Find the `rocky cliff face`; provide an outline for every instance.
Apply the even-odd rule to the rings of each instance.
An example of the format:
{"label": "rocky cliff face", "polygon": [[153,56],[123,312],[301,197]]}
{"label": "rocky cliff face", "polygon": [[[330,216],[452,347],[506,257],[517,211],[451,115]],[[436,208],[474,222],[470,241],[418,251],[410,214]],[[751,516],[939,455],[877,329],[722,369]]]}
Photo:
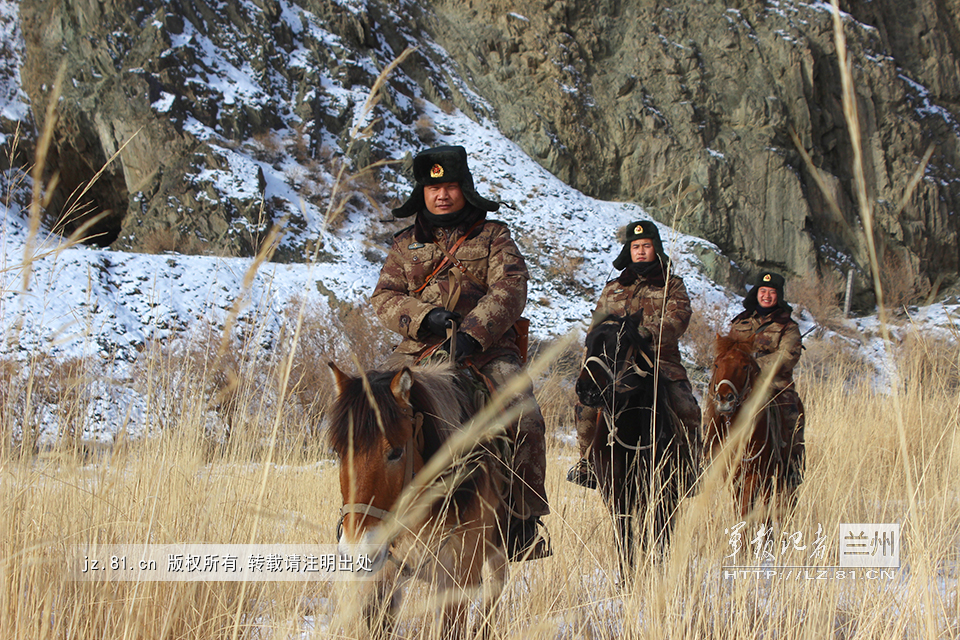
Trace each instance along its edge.
{"label": "rocky cliff face", "polygon": [[[830,274],[869,264],[853,193],[852,150],[841,107],[841,91],[831,14],[824,3],[776,2],[710,2],[618,0],[544,0],[531,4],[500,0],[435,0],[426,25],[462,65],[462,71],[494,106],[502,129],[552,172],[588,194],[649,204],[660,219],[715,242],[746,269],[760,265],[797,275]],[[907,5],[893,1],[844,3],[846,28],[863,133],[867,180],[876,203],[880,240],[885,249],[887,267],[922,291],[937,277],[954,278],[958,264],[956,212],[960,203],[957,149],[958,71],[957,2],[918,0]],[[921,181],[900,212],[899,205],[930,144],[935,150]],[[841,211],[835,214],[811,173],[818,171]],[[815,168],[805,164],[790,133],[794,130]]]}
{"label": "rocky cliff face", "polygon": [[[272,223],[283,219],[287,233],[277,258],[302,261],[319,250],[309,232],[326,209],[338,164],[363,166],[384,157],[383,142],[346,139],[359,120],[358,112],[381,70],[405,48],[402,40],[395,52],[383,38],[397,27],[387,26],[373,36],[375,24],[400,24],[396,17],[381,17],[324,0],[304,3],[305,11],[279,0],[259,0],[248,3],[190,1],[168,2],[25,0],[19,7],[26,48],[22,79],[41,131],[60,65],[64,68],[49,168],[60,176],[49,207],[50,223],[69,232],[101,212],[108,212],[93,228],[96,243],[136,251],[172,250],[219,255],[251,255],[257,251]],[[399,107],[393,92],[413,90],[400,77],[368,119],[379,132],[390,124],[410,139],[405,148],[416,145],[413,127],[398,127],[398,114],[410,126],[418,117],[409,100]],[[341,183],[342,205],[349,210],[352,191]],[[77,191],[105,167],[102,174],[82,196]],[[295,161],[301,169],[292,172],[282,163]]]}
{"label": "rocky cliff face", "polygon": [[[61,184],[49,208],[57,218],[70,206],[73,189],[89,180],[114,154],[118,156],[86,196],[90,212],[111,211],[97,228],[103,245],[153,251],[164,236],[172,249],[241,255],[255,252],[269,222],[285,217],[291,229],[307,228],[299,198],[323,208],[330,188],[314,176],[334,174],[337,157],[356,167],[398,155],[397,149],[429,145],[429,131],[417,126],[422,99],[493,117],[502,130],[551,172],[590,195],[641,203],[664,222],[714,241],[748,273],[760,265],[805,278],[820,273],[835,281],[852,265],[863,273],[867,260],[852,179],[852,148],[841,110],[839,74],[830,13],[823,3],[588,0],[425,0],[413,2],[306,0],[296,6],[280,0],[147,2],[72,0],[23,0],[20,11],[27,52],[21,76],[40,125],[61,60],[66,71],[55,134],[55,158]],[[875,203],[887,270],[921,291],[937,280],[953,281],[958,267],[957,219],[960,200],[958,30],[956,0],[855,1],[844,6],[863,134],[867,178]],[[424,44],[390,79],[370,121],[376,131],[394,130],[388,149],[383,137],[351,139],[363,93],[384,67],[408,45]],[[284,190],[264,167],[236,161],[238,147],[265,160],[277,146],[296,150],[305,180]],[[311,239],[291,235],[279,255],[303,260]],[[930,144],[934,153],[917,187],[899,210],[909,183]],[[835,213],[813,178],[816,171],[840,209]],[[60,223],[73,228],[89,214],[83,209]],[[807,166],[792,137],[793,132],[814,166]],[[388,184],[399,176],[390,169],[379,177]]]}

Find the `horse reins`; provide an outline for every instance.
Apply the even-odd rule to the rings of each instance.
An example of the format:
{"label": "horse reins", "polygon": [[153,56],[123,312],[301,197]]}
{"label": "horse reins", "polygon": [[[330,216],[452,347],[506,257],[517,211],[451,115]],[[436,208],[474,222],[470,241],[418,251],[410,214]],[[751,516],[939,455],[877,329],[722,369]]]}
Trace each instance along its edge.
{"label": "horse reins", "polygon": [[[752,390],[752,386],[748,383],[745,387],[743,393],[738,390],[736,385],[729,379],[722,379],[714,386],[714,392],[716,396],[716,400],[718,404],[721,402],[719,392],[720,388],[723,384],[727,384],[732,388],[736,401],[734,406],[734,410],[741,405],[744,399],[749,395]],[[752,337],[756,336],[767,327],[774,323],[770,320],[758,326],[753,332]],[[729,419],[726,424],[729,426]]]}
{"label": "horse reins", "polygon": [[[770,441],[778,436],[773,426],[779,423],[781,419],[778,408],[772,397],[762,409],[767,412],[767,437],[764,441],[764,445],[754,454],[748,457],[742,457],[740,462],[750,462],[758,458],[763,452]],[[719,403],[719,387],[725,383],[732,388],[737,400],[732,411],[726,412],[720,412],[724,419],[724,426],[728,433],[731,426],[730,416],[742,405],[743,397],[748,397],[753,388],[749,385],[745,388],[742,396],[738,391],[736,385],[728,379],[724,379],[716,384],[715,389],[716,396]],[[778,450],[786,443],[782,441],[778,443]]]}
{"label": "horse reins", "polygon": [[[609,365],[598,356],[590,356],[584,359],[581,369],[586,368],[591,379],[599,388],[601,385],[587,365],[592,363],[598,366],[609,378],[614,387],[615,393],[624,393],[637,390],[638,386],[631,386],[621,385],[619,379],[624,372],[620,371],[620,375],[615,375]],[[637,364],[634,357],[635,353],[639,353],[650,367],[654,368],[653,362],[647,354],[630,342],[624,357],[624,362],[627,369],[632,369],[641,379],[650,375],[649,371],[642,370]],[[630,445],[622,441],[619,437],[611,415],[610,416],[605,407],[602,413],[608,416],[609,434],[608,443],[611,447],[615,442],[625,449],[636,451],[644,450],[654,447],[653,443],[647,446],[635,445]],[[598,413],[598,422],[601,417]]]}
{"label": "horse reins", "polygon": [[[719,411],[724,418],[724,425],[728,433],[731,425],[730,417],[742,404],[752,391],[752,385],[748,381],[742,393],[738,389],[735,383],[728,379],[721,379],[714,387],[715,401],[717,405],[722,404],[720,393],[720,389],[722,385],[726,384],[732,389],[735,399],[732,409],[728,411]],[[771,429],[769,416],[768,419],[768,436],[763,447],[753,456],[742,458],[742,462],[749,462],[757,458],[763,451],[772,434],[769,433]],[[773,320],[769,320],[760,325],[752,332],[752,337],[759,335],[765,328],[773,324]],[[765,410],[770,412],[771,408],[768,406]]]}
{"label": "horse reins", "polygon": [[[585,358],[580,369],[586,368],[591,379],[598,387],[602,386],[587,366],[592,363],[597,365],[609,378],[614,385],[615,391],[621,393],[635,390],[637,387],[629,387],[620,385],[619,381],[620,375],[615,375],[607,363],[598,356],[590,356]],[[654,366],[652,361],[646,353],[638,349],[632,343],[627,347],[627,352],[624,358],[625,365],[629,362],[626,368],[630,368],[641,378],[647,377],[650,373],[639,368],[633,357],[634,352],[638,352],[652,369]]]}

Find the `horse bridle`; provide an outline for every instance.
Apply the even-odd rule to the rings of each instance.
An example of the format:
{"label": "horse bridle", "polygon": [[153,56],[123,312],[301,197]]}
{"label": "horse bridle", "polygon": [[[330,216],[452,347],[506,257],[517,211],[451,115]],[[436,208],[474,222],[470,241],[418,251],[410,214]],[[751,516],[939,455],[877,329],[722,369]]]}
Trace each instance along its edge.
{"label": "horse bridle", "polygon": [[731,413],[734,411],[740,406],[745,398],[748,397],[753,387],[748,383],[745,387],[742,393],[738,389],[735,383],[728,379],[722,379],[714,387],[715,400],[718,405],[722,403],[720,392],[721,385],[727,384],[732,390],[735,399],[732,410],[722,412],[720,413],[727,414]]}
{"label": "horse bridle", "polygon": [[[621,385],[619,381],[621,376],[614,373],[606,362],[598,356],[590,356],[585,358],[582,364],[581,369],[587,368],[587,364],[594,363],[609,377],[609,379],[614,385],[614,391],[618,393],[622,393],[636,390],[639,387]],[[633,343],[628,345],[626,354],[624,358],[624,364],[629,363],[626,369],[631,369],[641,378],[646,378],[651,372],[640,369],[633,357],[635,351],[639,353],[644,359],[650,368],[653,369],[653,363],[647,354],[641,350],[637,349]],[[593,381],[599,388],[600,384],[589,369],[587,369],[590,376]]]}
{"label": "horse bridle", "polygon": [[[590,356],[584,359],[581,369],[586,368],[588,364],[594,363],[608,376],[610,381],[614,386],[614,393],[624,393],[637,390],[640,386],[632,386],[622,385],[619,380],[624,371],[620,371],[620,375],[616,375],[605,361],[598,356]],[[633,356],[638,353],[652,370],[655,366],[649,356],[641,349],[637,349],[635,345],[631,342],[624,357],[625,369],[630,370],[642,379],[650,375],[650,371],[645,371],[638,366]],[[608,445],[612,446],[614,442],[626,449],[637,451],[651,448],[653,444],[645,446],[627,444],[620,439],[613,420],[608,420],[609,430]],[[601,386],[591,371],[587,369],[592,380],[599,387]],[[603,413],[607,413],[607,409],[603,408]]]}
{"label": "horse bridle", "polygon": [[[745,398],[748,397],[753,387],[748,383],[742,393],[738,390],[736,385],[728,379],[723,379],[716,384],[714,390],[717,404],[721,402],[719,393],[720,387],[724,384],[729,385],[733,391],[735,398],[735,402],[733,408],[730,412],[721,412],[724,413],[730,413],[741,405]],[[753,336],[760,334],[765,328],[773,324],[772,319],[760,325],[757,329],[753,331]],[[726,424],[729,428],[729,417]]]}
{"label": "horse bridle", "polygon": [[[406,460],[403,486],[408,486],[414,477],[413,460],[412,452],[415,448],[421,451],[424,444],[422,427],[424,417],[421,412],[414,412],[412,406],[409,406],[402,411],[411,426],[411,434],[404,446],[404,453]],[[346,503],[340,509],[340,515],[337,526],[337,540],[341,539],[343,531],[343,525],[346,515],[354,513],[362,514],[364,518],[371,517],[384,521],[393,516],[393,512],[379,508],[367,503]]]}
{"label": "horse bridle", "polygon": [[[738,390],[735,384],[731,381],[727,379],[723,379],[716,384],[714,388],[717,402],[720,402],[719,389],[723,384],[727,384],[732,388],[736,401],[731,411],[727,412],[720,412],[724,417],[725,426],[729,431],[731,424],[730,417],[735,410],[742,404],[744,398],[748,397],[753,388],[750,385],[746,386],[742,394]],[[773,428],[775,418],[771,416],[777,411],[776,404],[769,403],[762,409],[768,413],[767,430],[767,436],[762,447],[757,452],[750,456],[746,456],[742,457],[742,462],[750,462],[758,458],[773,438],[779,436]],[[779,442],[777,447],[782,447],[783,443]]]}

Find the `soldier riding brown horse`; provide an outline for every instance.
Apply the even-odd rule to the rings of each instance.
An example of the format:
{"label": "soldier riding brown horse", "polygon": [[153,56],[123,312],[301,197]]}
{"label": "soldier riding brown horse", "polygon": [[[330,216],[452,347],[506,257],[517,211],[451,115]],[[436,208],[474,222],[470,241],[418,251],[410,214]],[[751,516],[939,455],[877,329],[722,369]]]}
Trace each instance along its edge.
{"label": "soldier riding brown horse", "polygon": [[[468,607],[482,586],[481,608],[486,614],[495,604],[507,574],[502,529],[506,478],[496,442],[488,437],[469,445],[435,476],[422,471],[426,464],[454,451],[451,444],[465,422],[479,409],[474,396],[461,384],[460,373],[447,366],[431,366],[395,371],[371,371],[358,378],[346,375],[331,363],[338,391],[330,418],[328,440],[338,455],[343,506],[337,534],[341,553],[354,558],[363,552],[372,562],[372,581],[359,584],[355,593],[362,599],[368,631],[374,636],[388,636],[395,622],[404,585],[411,578],[424,578],[437,588],[442,605],[439,610],[443,638],[464,637]],[[415,499],[403,501],[405,491]],[[489,575],[481,581],[484,565]],[[484,627],[489,615],[480,615]]]}
{"label": "soldier riding brown horse", "polygon": [[[522,353],[518,343],[518,329],[526,301],[528,272],[522,256],[505,223],[487,219],[487,213],[498,210],[499,204],[477,194],[464,147],[452,146],[426,150],[414,157],[413,170],[416,185],[409,199],[392,213],[398,218],[414,217],[414,224],[397,233],[370,302],[384,325],[404,338],[386,364],[390,369],[411,366],[429,353],[447,352],[459,365],[472,367],[496,389],[522,372]],[[551,552],[539,530],[540,519],[549,513],[544,485],[545,465],[545,424],[529,383],[519,399],[533,405],[508,430],[513,449],[508,549],[512,559],[543,557]]]}
{"label": "soldier riding brown horse", "polygon": [[[717,339],[717,356],[704,417],[704,441],[708,458],[716,455],[738,411],[752,391],[768,374],[772,377],[757,416],[747,426],[751,430],[737,477],[760,476],[789,494],[801,483],[805,464],[804,419],[803,404],[795,389],[792,373],[799,360],[802,348],[799,327],[791,317],[792,307],[784,300],[784,278],[778,274],[766,271],[760,273],[754,286],[744,299],[744,311],[734,318],[729,335]],[[745,513],[753,504],[757,494],[773,487],[758,486],[755,478],[741,488],[741,512]]]}

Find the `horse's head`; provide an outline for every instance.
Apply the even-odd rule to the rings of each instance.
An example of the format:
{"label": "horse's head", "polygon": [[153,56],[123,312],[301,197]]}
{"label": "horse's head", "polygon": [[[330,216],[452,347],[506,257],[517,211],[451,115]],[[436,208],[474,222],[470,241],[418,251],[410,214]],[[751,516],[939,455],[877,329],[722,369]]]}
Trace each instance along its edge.
{"label": "horse's head", "polygon": [[584,359],[576,385],[576,392],[581,403],[587,406],[597,407],[604,403],[611,404],[615,394],[633,391],[641,387],[645,379],[653,373],[653,359],[651,355],[649,332],[630,316],[624,317],[610,315],[595,324],[586,336]]}
{"label": "horse's head", "polygon": [[718,335],[716,341],[716,355],[713,374],[709,391],[709,396],[719,414],[729,416],[734,413],[750,394],[753,384],[760,372],[760,368],[752,354],[754,348],[752,338],[744,340],[729,336]]}
{"label": "horse's head", "polygon": [[[423,414],[415,409],[416,381],[409,368],[388,372],[370,372],[365,379],[348,376],[330,362],[338,390],[328,434],[330,444],[340,458],[340,481],[343,503],[338,534],[340,545],[366,544],[373,540],[375,527],[389,517],[400,494],[423,464],[424,455]],[[378,555],[385,554],[386,546],[379,550]]]}
{"label": "horse's head", "polygon": [[386,545],[375,549],[376,558],[369,553],[369,546],[363,551],[376,561],[385,558],[389,540],[381,540],[376,527],[391,517],[401,494],[427,460],[439,450],[451,431],[465,419],[464,411],[472,410],[464,392],[456,383],[454,370],[447,366],[424,367],[413,370],[405,367],[397,371],[369,372],[364,376],[354,378],[344,373],[331,363],[338,393],[332,410],[328,433],[329,443],[340,459],[340,481],[343,504],[338,532],[339,543],[344,546],[382,542]]}

